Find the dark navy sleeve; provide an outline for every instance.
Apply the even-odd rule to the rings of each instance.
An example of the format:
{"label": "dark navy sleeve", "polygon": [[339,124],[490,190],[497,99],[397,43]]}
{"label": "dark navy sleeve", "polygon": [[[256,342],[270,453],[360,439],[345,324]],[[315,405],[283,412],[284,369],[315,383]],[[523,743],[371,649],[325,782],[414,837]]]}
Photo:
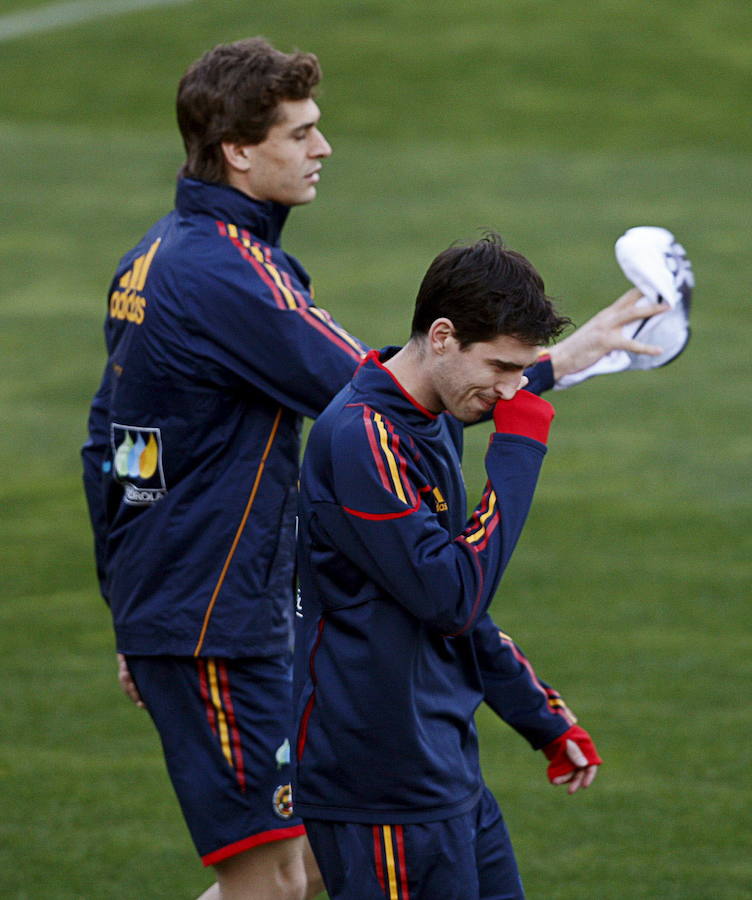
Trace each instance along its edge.
{"label": "dark navy sleeve", "polygon": [[208,362],[208,368],[228,372],[236,379],[304,416],[316,417],[350,379],[367,350],[364,344],[350,334],[323,309],[314,304],[306,287],[283,254],[273,255],[262,245],[245,247],[236,241],[219,257],[225,262],[204,275],[201,267],[194,267],[192,274],[195,283],[183,283],[185,324],[191,343],[191,351]]}
{"label": "dark navy sleeve", "polygon": [[330,446],[322,451],[330,455],[335,502],[312,503],[312,510],[326,541],[358,568],[387,595],[406,608],[412,615],[450,637],[470,631],[487,609],[519,537],[530,506],[546,446],[523,436],[493,434],[485,460],[489,480],[482,498],[460,536],[449,535],[431,504],[423,501],[432,492],[413,457],[403,449],[409,444],[400,430],[378,413],[366,407],[352,412],[344,426],[334,429]]}
{"label": "dark navy sleeve", "polygon": [[511,638],[497,627],[487,614],[474,630],[472,636],[485,690],[485,702],[508,724],[524,737],[534,749],[539,749],[552,741],[577,721],[558,692],[541,680],[522,651]]}
{"label": "dark navy sleeve", "polygon": [[526,369],[524,374],[528,377],[529,381],[526,390],[537,395],[539,395],[553,388],[554,384],[553,368],[550,356],[547,354],[540,356],[536,364]]}
{"label": "dark navy sleeve", "polygon": [[83,479],[86,498],[94,535],[96,568],[102,595],[107,599],[105,582],[104,550],[107,537],[106,497],[103,467],[108,456],[109,435],[108,426],[111,370],[107,365],[100,386],[92,402],[88,422],[88,438],[81,451],[83,466]]}

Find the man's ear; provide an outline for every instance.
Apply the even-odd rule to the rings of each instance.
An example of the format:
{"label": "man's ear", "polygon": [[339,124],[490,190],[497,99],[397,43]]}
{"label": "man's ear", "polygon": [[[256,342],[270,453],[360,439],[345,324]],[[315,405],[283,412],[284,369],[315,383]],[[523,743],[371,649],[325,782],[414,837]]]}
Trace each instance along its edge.
{"label": "man's ear", "polygon": [[428,333],[429,342],[433,352],[439,355],[444,354],[453,343],[457,344],[453,323],[447,318],[442,317],[434,321],[430,327]]}
{"label": "man's ear", "polygon": [[242,144],[234,142],[222,142],[221,147],[226,166],[230,169],[237,172],[248,172],[251,166],[252,146],[247,144]]}

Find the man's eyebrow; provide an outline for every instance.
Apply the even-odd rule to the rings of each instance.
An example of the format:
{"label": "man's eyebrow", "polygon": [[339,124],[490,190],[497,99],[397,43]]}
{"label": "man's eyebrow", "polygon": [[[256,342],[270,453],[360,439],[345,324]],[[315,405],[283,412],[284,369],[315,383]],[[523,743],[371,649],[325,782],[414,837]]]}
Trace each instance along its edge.
{"label": "man's eyebrow", "polygon": [[317,126],[318,121],[311,121],[296,125],[291,128],[291,133],[302,132],[310,130],[312,128]]}
{"label": "man's eyebrow", "polygon": [[488,360],[489,364],[498,369],[504,371],[509,371],[522,370],[533,364],[534,361],[530,363],[519,363],[492,358]]}

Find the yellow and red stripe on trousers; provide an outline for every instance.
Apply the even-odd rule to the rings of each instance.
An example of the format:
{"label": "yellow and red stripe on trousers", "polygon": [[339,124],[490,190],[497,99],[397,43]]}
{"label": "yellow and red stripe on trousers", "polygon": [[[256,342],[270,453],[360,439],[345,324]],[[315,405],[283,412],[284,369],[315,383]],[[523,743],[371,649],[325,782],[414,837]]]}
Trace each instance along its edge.
{"label": "yellow and red stripe on trousers", "polygon": [[408,878],[405,852],[404,831],[402,825],[374,825],[372,830],[375,873],[384,894],[390,900],[409,900]]}
{"label": "yellow and red stripe on trousers", "polygon": [[226,662],[212,658],[197,658],[197,664],[200,690],[209,724],[220,745],[224,757],[234,773],[241,791],[246,792],[246,779],[245,766],[240,735],[233,706]]}

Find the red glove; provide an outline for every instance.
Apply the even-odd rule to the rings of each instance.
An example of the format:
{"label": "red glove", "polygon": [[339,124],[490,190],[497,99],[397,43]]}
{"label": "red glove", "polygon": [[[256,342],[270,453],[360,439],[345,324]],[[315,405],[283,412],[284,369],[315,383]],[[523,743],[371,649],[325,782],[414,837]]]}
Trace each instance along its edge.
{"label": "red glove", "polygon": [[498,400],[495,405],[493,415],[496,432],[517,434],[529,437],[546,444],[551,423],[555,414],[554,408],[549,402],[534,394],[525,390],[519,390],[511,400]]}
{"label": "red glove", "polygon": [[[602,761],[588,732],[577,725],[573,725],[569,729],[543,748],[543,752],[550,761],[547,771],[549,780],[554,783],[554,779],[571,774],[588,767],[601,765]],[[567,746],[568,742],[572,742],[585,760],[585,765],[578,764],[572,760]],[[590,783],[591,777],[584,786]]]}

